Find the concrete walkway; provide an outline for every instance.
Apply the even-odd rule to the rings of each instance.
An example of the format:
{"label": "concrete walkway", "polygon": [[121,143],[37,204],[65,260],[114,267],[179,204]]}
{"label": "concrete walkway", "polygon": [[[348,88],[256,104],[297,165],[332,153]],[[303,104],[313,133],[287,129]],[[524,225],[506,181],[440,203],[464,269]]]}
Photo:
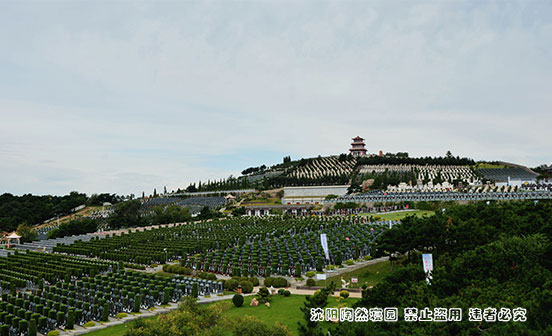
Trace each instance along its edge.
{"label": "concrete walkway", "polygon": [[[336,267],[335,269],[330,271],[324,269],[324,274],[326,274],[327,278],[334,277],[353,271],[366,267],[366,266],[386,261],[390,258],[386,256],[387,257],[382,257],[366,261],[361,261],[349,266],[347,265],[342,265],[345,267],[340,268]],[[295,279],[290,280],[291,286],[306,286],[306,279],[302,281],[295,281]],[[337,284],[335,285],[339,286],[342,284]]]}
{"label": "concrete walkway", "polygon": [[[111,317],[108,322],[95,322],[96,326],[85,328],[75,325],[75,330],[60,331],[60,335],[82,335],[94,331],[121,324],[140,318],[149,317],[169,312],[178,308],[178,303],[171,303],[166,307],[156,307],[151,310],[141,310],[139,314],[130,314],[126,317],[119,320]],[[386,261],[389,259],[387,256],[367,261],[361,261],[349,266],[346,265],[342,268],[337,268],[331,271],[324,270],[324,273],[328,278],[337,276],[374,264]],[[292,294],[301,295],[313,295],[316,289],[297,289],[296,286],[305,286],[307,280],[297,281],[293,278],[288,278],[291,286],[287,288]],[[198,303],[203,304],[232,299],[234,294],[218,296],[215,295],[208,298],[200,297]],[[158,271],[162,269],[162,264],[154,268],[148,267],[145,272],[149,273]],[[361,298],[361,292],[349,292],[351,298]],[[255,295],[262,286],[256,286],[251,294],[243,294],[246,296]],[[231,278],[228,276],[223,276],[217,275],[217,278]],[[334,296],[339,296],[339,292],[335,291]],[[278,289],[275,289],[276,294]]]}
{"label": "concrete walkway", "polygon": [[[145,318],[169,312],[178,308],[178,303],[174,303],[170,302],[167,307],[158,307],[148,310],[141,310],[139,314],[130,314],[126,317],[121,319],[117,319],[110,317],[108,322],[95,322],[96,325],[91,327],[85,328],[75,325],[75,329],[65,331],[59,330],[61,335],[82,335],[90,332],[125,323],[140,318]],[[234,294],[230,295],[217,296],[215,295],[208,298],[203,297],[199,297],[198,303],[203,304],[232,299]],[[254,292],[249,294],[245,294],[243,296],[254,295]]]}
{"label": "concrete walkway", "polygon": [[[168,307],[156,307],[150,310],[141,310],[139,314],[130,314],[126,317],[121,319],[117,319],[110,317],[108,322],[95,322],[97,325],[87,328],[75,325],[75,330],[61,331],[60,329],[60,335],[79,335],[121,324],[140,318],[145,318],[169,312],[178,308],[178,303],[169,303]],[[344,267],[333,272],[325,272],[330,277],[345,273],[373,264],[388,260],[388,257],[384,257],[372,260],[360,262],[353,265]],[[203,297],[199,297],[198,303],[205,304],[226,300],[231,300],[234,295],[233,293],[228,295],[218,296],[215,295],[208,298]],[[296,286],[305,281],[300,282],[296,282],[289,287],[285,289],[296,295],[313,295],[316,289],[297,289]],[[360,292],[349,292],[351,298],[362,298],[362,293]],[[262,286],[256,286],[252,293],[242,295],[246,296],[256,295],[259,290]],[[332,296],[339,297],[339,292],[337,290]],[[278,288],[274,288],[275,295],[277,295]]]}

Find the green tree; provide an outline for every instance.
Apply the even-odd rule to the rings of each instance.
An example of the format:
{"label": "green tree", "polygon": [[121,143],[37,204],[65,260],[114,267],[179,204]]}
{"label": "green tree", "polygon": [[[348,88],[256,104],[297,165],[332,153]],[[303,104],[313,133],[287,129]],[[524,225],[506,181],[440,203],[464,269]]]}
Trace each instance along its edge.
{"label": "green tree", "polygon": [[299,326],[298,330],[300,336],[323,336],[324,334],[321,325],[316,321],[311,321],[311,308],[326,308],[328,301],[328,296],[334,293],[335,288],[335,284],[331,281],[330,285],[324,288],[312,295],[306,296],[304,306],[299,309],[303,312],[304,322],[298,321]]}
{"label": "green tree", "polygon": [[21,235],[21,242],[30,242],[37,239],[37,234],[35,230],[28,225],[26,224],[20,224],[17,228],[16,232],[20,237]]}

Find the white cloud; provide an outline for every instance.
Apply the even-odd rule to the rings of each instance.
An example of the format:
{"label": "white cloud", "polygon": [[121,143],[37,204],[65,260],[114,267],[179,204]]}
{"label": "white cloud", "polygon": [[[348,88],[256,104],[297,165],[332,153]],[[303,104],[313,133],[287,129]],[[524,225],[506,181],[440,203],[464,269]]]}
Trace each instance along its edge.
{"label": "white cloud", "polygon": [[371,151],[406,151],[420,155],[440,155],[450,148],[456,154],[483,159],[502,159],[532,165],[547,162],[548,127],[552,122],[550,110],[552,24],[549,5],[537,2],[504,5],[431,3],[409,6],[404,3],[335,3],[304,2],[296,4],[274,2],[236,3],[211,2],[174,4],[142,4],[135,7],[126,3],[95,5],[81,2],[74,5],[0,4],[0,19],[0,71],[7,74],[0,79],[0,154],[2,158],[0,184],[6,191],[60,193],[76,189],[92,192],[140,193],[167,184],[170,190],[199,179],[219,178],[238,171],[228,157],[244,155],[244,167],[268,162],[253,159],[261,151],[273,153],[273,162],[279,161],[281,152],[297,157],[346,152],[350,136],[364,135]]}

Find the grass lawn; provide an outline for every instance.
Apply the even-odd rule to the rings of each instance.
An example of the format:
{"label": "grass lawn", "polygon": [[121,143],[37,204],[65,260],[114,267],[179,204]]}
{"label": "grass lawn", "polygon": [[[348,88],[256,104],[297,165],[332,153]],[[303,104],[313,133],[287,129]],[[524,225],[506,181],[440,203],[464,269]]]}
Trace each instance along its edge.
{"label": "grass lawn", "polygon": [[[123,336],[133,323],[134,322],[130,321],[125,323],[98,330],[90,332],[91,333],[86,333],[86,335],[93,336]],[[144,318],[145,320],[149,320],[157,318],[159,316],[150,316],[152,317],[148,317]]]}
{"label": "grass lawn", "polygon": [[[303,321],[303,315],[300,309],[303,305],[305,300],[306,295],[293,295],[286,297],[279,295],[273,295],[270,308],[263,305],[256,307],[249,307],[251,300],[256,296],[250,296],[244,297],[244,303],[242,307],[237,308],[233,306],[227,311],[223,313],[223,316],[233,319],[247,315],[253,316],[272,325],[276,322],[286,325],[291,332],[296,335],[298,334],[298,321]],[[85,334],[91,336],[123,336],[134,322],[130,321],[123,324],[118,325],[95,331]],[[341,305],[350,307],[359,299],[353,298],[349,298],[340,301],[334,297],[329,297],[327,307],[332,308]],[[321,322],[325,332],[329,327],[332,324],[328,322]],[[157,318],[157,316],[144,318],[148,320]]]}
{"label": "grass lawn", "polygon": [[424,210],[413,210],[411,211],[403,211],[390,213],[380,214],[366,213],[362,213],[359,215],[368,216],[372,216],[381,218],[383,220],[399,220],[403,219],[408,216],[415,216],[420,217],[427,216],[431,216],[435,213],[434,211]]}
{"label": "grass lawn", "polygon": [[[257,317],[261,320],[270,324],[274,324],[275,322],[279,322],[287,326],[292,333],[298,335],[298,321],[303,321],[303,313],[299,310],[304,304],[306,295],[292,295],[288,297],[281,295],[273,295],[271,302],[271,306],[267,307],[263,305],[256,307],[250,307],[249,305],[254,296],[250,296],[244,297],[244,303],[242,307],[237,308],[233,306],[230,310],[226,311],[223,315],[230,318],[235,318],[247,315]],[[336,297],[329,297],[328,302],[328,308],[336,307],[340,304],[344,304],[349,308],[359,299],[353,298],[348,298],[340,302]],[[326,331],[331,324],[327,322],[321,322]]]}
{"label": "grass lawn", "polygon": [[[332,277],[329,277],[326,281],[328,284],[333,280],[337,287],[341,287],[341,276],[345,281],[350,282],[351,277],[358,277],[358,284],[350,284],[349,288],[360,288],[365,282],[369,286],[374,286],[378,283],[381,282],[384,277],[391,273],[390,261],[386,261],[373,264],[367,266],[356,270]],[[316,286],[324,286],[325,282],[324,280],[320,280],[316,282]]]}
{"label": "grass lawn", "polygon": [[247,201],[242,202],[242,206],[245,205],[256,205],[254,204],[263,205],[282,205],[281,199],[279,198],[270,198],[266,199],[254,199]]}
{"label": "grass lawn", "polygon": [[482,169],[487,168],[495,169],[502,168],[506,168],[506,166],[497,164],[485,163],[480,162],[475,164],[474,169]]}

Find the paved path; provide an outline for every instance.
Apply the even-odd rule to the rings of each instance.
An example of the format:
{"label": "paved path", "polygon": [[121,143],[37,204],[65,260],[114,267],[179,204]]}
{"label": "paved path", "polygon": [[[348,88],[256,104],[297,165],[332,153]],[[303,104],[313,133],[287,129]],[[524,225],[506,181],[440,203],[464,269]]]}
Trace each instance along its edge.
{"label": "paved path", "polygon": [[[114,318],[110,317],[109,322],[101,323],[97,321],[94,327],[85,328],[75,325],[75,329],[66,331],[60,331],[60,335],[80,335],[88,333],[94,331],[121,324],[140,318],[150,317],[153,316],[169,312],[178,308],[178,303],[171,303],[166,307],[156,307],[152,310],[141,310],[140,314],[134,315],[129,314],[128,316],[119,320]],[[229,295],[217,296],[215,295],[208,298],[200,297],[198,303],[203,304],[210,303],[224,300],[228,300],[232,298],[233,294]],[[256,294],[254,292],[249,294],[245,294],[245,296]]]}
{"label": "paved path", "polygon": [[[94,331],[121,324],[140,318],[149,317],[169,312],[178,308],[178,303],[171,303],[166,307],[157,307],[151,310],[141,310],[139,314],[134,315],[130,314],[126,317],[119,320],[114,318],[110,317],[109,322],[102,323],[96,322],[96,326],[85,328],[76,325],[74,330],[60,331],[60,335],[82,335]],[[354,265],[348,266],[343,268],[338,271],[326,274],[333,276],[355,270],[366,266],[372,264],[385,261],[389,258],[384,257],[368,261],[360,262]],[[201,304],[213,303],[219,301],[232,299],[234,294],[228,294],[230,295],[217,296],[215,295],[208,298],[200,297],[198,302]],[[291,287],[285,288],[293,294],[298,295],[312,295],[315,291],[315,289],[298,289],[292,285]],[[350,297],[355,298],[361,298],[361,292],[350,292]],[[256,286],[251,294],[243,294],[246,296],[255,295],[262,286]],[[333,295],[337,297],[339,296],[339,292],[336,291]],[[274,289],[275,295],[276,295],[278,289]]]}
{"label": "paved path", "polygon": [[[327,278],[334,277],[338,276],[342,274],[357,270],[358,269],[366,267],[366,266],[386,261],[390,258],[388,257],[383,257],[365,261],[361,261],[349,266],[345,264],[343,268],[336,268],[331,271],[324,270],[324,274],[326,274]],[[294,279],[290,281],[292,286],[306,286],[306,279],[302,281],[296,281]],[[341,284],[337,284],[338,286]]]}

